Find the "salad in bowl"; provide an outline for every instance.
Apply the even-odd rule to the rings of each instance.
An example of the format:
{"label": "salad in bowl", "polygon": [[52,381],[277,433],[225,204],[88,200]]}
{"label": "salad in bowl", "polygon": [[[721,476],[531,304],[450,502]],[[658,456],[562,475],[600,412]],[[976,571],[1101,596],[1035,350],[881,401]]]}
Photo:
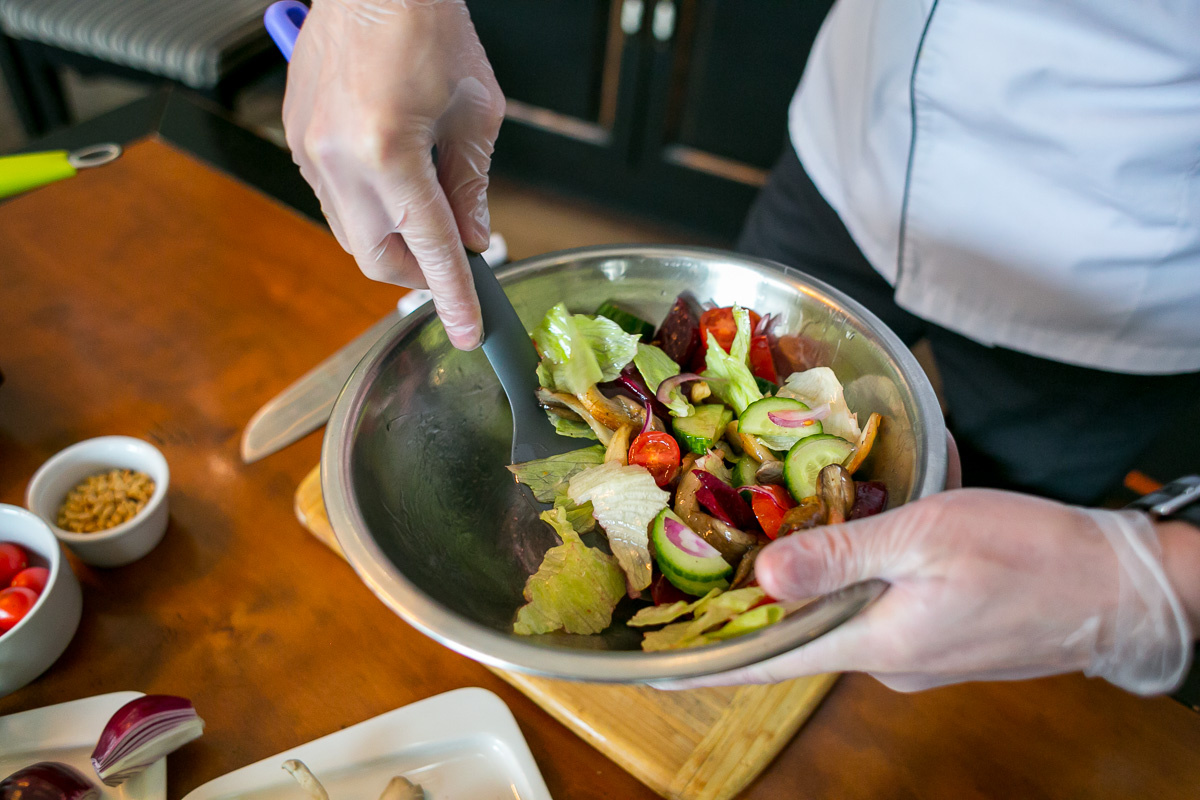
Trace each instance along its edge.
{"label": "salad in bowl", "polygon": [[609,301],[590,314],[572,314],[562,302],[551,307],[531,334],[539,354],[538,399],[560,435],[580,439],[578,450],[508,467],[548,509],[541,516],[559,538],[527,581],[513,627],[514,634],[600,634],[613,623],[614,609],[628,596],[642,605],[625,624],[643,631],[640,647],[649,652],[714,644],[776,624],[797,607],[771,599],[755,581],[754,558],[769,541],[816,527],[879,513],[888,507],[888,491],[883,482],[856,480],[886,419],[874,412],[859,420],[831,367],[827,345],[802,335],[776,333],[773,318],[739,306],[702,305],[685,291],[657,327]]}

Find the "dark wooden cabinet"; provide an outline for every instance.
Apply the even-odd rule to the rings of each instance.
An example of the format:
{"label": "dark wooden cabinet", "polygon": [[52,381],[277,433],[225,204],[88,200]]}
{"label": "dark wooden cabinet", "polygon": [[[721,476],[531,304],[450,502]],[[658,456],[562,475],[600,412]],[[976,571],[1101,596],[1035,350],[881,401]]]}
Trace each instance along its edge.
{"label": "dark wooden cabinet", "polygon": [[785,143],[787,109],[817,31],[833,0],[623,0],[468,0],[475,23],[510,105],[497,148],[494,169],[732,239],[751,201]]}

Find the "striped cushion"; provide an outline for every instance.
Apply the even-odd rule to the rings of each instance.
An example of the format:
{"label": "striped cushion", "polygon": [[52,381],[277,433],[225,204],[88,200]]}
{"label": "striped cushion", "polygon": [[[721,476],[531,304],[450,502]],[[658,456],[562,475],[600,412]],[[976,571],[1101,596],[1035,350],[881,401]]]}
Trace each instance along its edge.
{"label": "striped cushion", "polygon": [[234,67],[270,46],[261,17],[270,0],[0,0],[0,25],[9,36],[40,43],[169,78],[198,89],[210,89]]}

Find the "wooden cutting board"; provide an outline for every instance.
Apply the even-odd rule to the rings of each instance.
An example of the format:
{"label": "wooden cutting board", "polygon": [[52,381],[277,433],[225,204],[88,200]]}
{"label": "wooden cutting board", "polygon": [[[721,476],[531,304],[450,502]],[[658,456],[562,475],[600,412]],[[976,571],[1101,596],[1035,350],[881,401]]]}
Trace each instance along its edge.
{"label": "wooden cutting board", "polygon": [[[522,691],[545,710],[660,795],[673,800],[723,800],[734,797],[766,767],[812,713],[837,680],[836,674],[797,679],[776,685],[729,687],[670,692],[647,687],[566,682],[493,669],[496,674]],[[336,553],[342,555],[325,510],[321,492],[319,469],[315,467],[296,489],[295,512],[301,523]]]}

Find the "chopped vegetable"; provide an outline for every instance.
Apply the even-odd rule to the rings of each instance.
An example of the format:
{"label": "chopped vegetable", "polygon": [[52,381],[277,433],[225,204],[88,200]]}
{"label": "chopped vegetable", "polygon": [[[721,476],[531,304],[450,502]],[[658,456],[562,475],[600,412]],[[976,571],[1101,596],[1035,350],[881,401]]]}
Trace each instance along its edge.
{"label": "chopped vegetable", "polygon": [[561,507],[542,513],[541,518],[553,527],[562,539],[562,543],[548,550],[538,571],[527,580],[524,593],[527,604],[518,611],[514,632],[523,635],[541,634],[561,629],[574,634],[600,633],[611,624],[612,612],[625,592],[625,580],[615,559],[599,550],[587,547],[567,522]]}
{"label": "chopped vegetable", "polygon": [[569,481],[568,495],[576,503],[592,502],[594,516],[605,533],[612,551],[625,574],[631,591],[638,592],[648,587],[652,576],[652,562],[648,547],[650,524],[669,501],[671,495],[659,488],[648,469],[636,465],[620,466],[609,463],[583,471]]}
{"label": "chopped vegetable", "polygon": [[[664,351],[655,346],[640,344],[634,359],[634,363],[651,392],[659,393],[664,382],[680,375],[680,368]],[[684,381],[673,381],[656,398],[675,416],[686,417],[692,413],[692,407],[684,396],[680,384]]]}
{"label": "chopped vegetable", "polygon": [[768,337],[764,335],[753,335],[751,341],[749,356],[749,363],[751,371],[754,377],[775,384],[779,382]]}
{"label": "chopped vegetable", "polygon": [[555,413],[551,409],[546,409],[548,417],[559,435],[574,438],[597,440],[598,436],[585,420],[579,419],[571,419]]}
{"label": "chopped vegetable", "polygon": [[881,482],[873,481],[855,481],[856,494],[855,501],[848,518],[853,520],[881,513],[887,508],[888,500],[888,491],[886,485]]}
{"label": "chopped vegetable", "polygon": [[711,387],[715,395],[740,415],[747,406],[763,397],[749,369],[747,360],[750,340],[750,321],[746,310],[735,306],[732,311],[737,327],[737,332],[727,353],[709,333],[709,346],[705,355],[707,369],[701,374],[706,378],[721,379],[712,382]]}
{"label": "chopped vegetable", "polygon": [[602,464],[605,454],[605,447],[596,445],[541,459],[507,466],[518,481],[528,486],[537,500],[544,503],[552,503],[556,495],[562,493],[571,477],[584,470]]}
{"label": "chopped vegetable", "polygon": [[735,617],[722,627],[707,634],[706,639],[719,641],[747,634],[761,629],[780,621],[784,615],[784,608],[776,603],[757,606]]}
{"label": "chopped vegetable", "polygon": [[666,605],[651,606],[642,609],[629,620],[627,624],[632,627],[641,627],[666,624],[674,621],[685,614],[692,613],[698,607],[721,593],[721,589],[713,589],[702,597],[693,601],[679,601]]}
{"label": "chopped vegetable", "polygon": [[[729,353],[738,333],[738,324],[736,318],[739,306],[722,307],[706,310],[700,317],[700,342],[701,354],[707,356],[707,349],[711,347],[710,334],[725,352]],[[760,323],[760,317],[755,311],[747,311],[749,323],[748,335],[752,335],[754,328]]]}
{"label": "chopped vegetable", "polygon": [[702,596],[714,589],[726,589],[733,570],[720,552],[693,531],[677,515],[665,508],[654,521],[652,532],[656,561],[663,574],[672,584],[685,593],[696,596]]}
{"label": "chopped vegetable", "polygon": [[611,300],[602,304],[596,311],[596,316],[606,318],[616,323],[627,333],[635,335],[644,341],[649,341],[654,332],[654,326],[637,316],[615,305]]}
{"label": "chopped vegetable", "polygon": [[425,800],[426,795],[422,787],[413,783],[402,776],[394,776],[389,782],[378,800]]}
{"label": "chopped vegetable", "polygon": [[764,533],[771,539],[776,538],[785,513],[796,504],[792,497],[782,486],[777,485],[745,486],[743,491],[751,495],[751,507],[758,522]]}
{"label": "chopped vegetable", "polygon": [[97,800],[100,796],[100,790],[75,769],[63,763],[46,761],[36,763],[18,770],[0,782],[0,800]]}
{"label": "chopped vegetable", "polygon": [[815,367],[808,370],[790,375],[778,393],[779,397],[788,397],[801,401],[810,408],[815,408],[828,403],[831,412],[821,421],[825,432],[853,442],[858,439],[860,432],[856,416],[850,412],[845,401],[842,386],[831,369],[827,367]]}
{"label": "chopped vegetable", "polygon": [[784,463],[785,482],[793,497],[799,500],[816,493],[818,475],[823,468],[830,464],[840,464],[851,455],[853,448],[850,442],[830,434],[818,434],[800,440],[788,453]]}
{"label": "chopped vegetable", "polygon": [[690,451],[699,455],[704,454],[714,447],[728,423],[732,418],[732,414],[727,407],[721,404],[704,404],[696,407],[692,415],[684,417],[675,417],[671,425]]}
{"label": "chopped vegetable", "polygon": [[698,303],[687,292],[677,298],[654,337],[668,357],[681,366],[690,364],[695,354],[700,348],[702,339],[700,333],[700,312]]}
{"label": "chopped vegetable", "polygon": [[107,722],[91,755],[91,762],[101,780],[107,785],[116,786],[140,773],[154,763],[185,744],[202,736],[205,723],[197,714],[191,702],[181,697],[166,695],[144,695],[122,706]]}
{"label": "chopped vegetable", "polygon": [[872,413],[863,428],[855,447],[854,455],[846,464],[847,470],[852,474],[858,470],[871,452],[882,417],[877,413]]}
{"label": "chopped vegetable", "polygon": [[706,632],[721,626],[757,605],[766,595],[760,587],[747,587],[742,589],[725,592],[697,605],[692,620],[672,623],[657,631],[648,632],[643,639],[642,650],[651,651],[680,648],[705,644],[713,640],[705,636]]}
{"label": "chopped vegetable", "polygon": [[659,487],[664,487],[671,483],[678,474],[681,462],[680,449],[675,439],[667,433],[655,431],[641,433],[635,440],[629,450],[629,463],[644,467],[650,472]]}
{"label": "chopped vegetable", "polygon": [[313,800],[329,800],[328,794],[323,785],[302,761],[295,759],[290,759],[283,762],[282,766],[297,782]]}
{"label": "chopped vegetable", "polygon": [[564,304],[560,303],[550,309],[531,335],[542,357],[543,379],[548,378],[552,385],[545,387],[580,395],[600,381],[616,379],[624,366],[633,360],[639,337],[624,332],[617,324],[605,318],[592,318],[582,315],[570,315]]}
{"label": "chopped vegetable", "polygon": [[[698,500],[711,513],[718,518],[741,529],[746,530],[754,527],[756,523],[755,517],[750,507],[737,491],[725,481],[706,470],[698,469],[695,473],[703,488],[697,493]],[[709,499],[707,503],[705,494]]]}

